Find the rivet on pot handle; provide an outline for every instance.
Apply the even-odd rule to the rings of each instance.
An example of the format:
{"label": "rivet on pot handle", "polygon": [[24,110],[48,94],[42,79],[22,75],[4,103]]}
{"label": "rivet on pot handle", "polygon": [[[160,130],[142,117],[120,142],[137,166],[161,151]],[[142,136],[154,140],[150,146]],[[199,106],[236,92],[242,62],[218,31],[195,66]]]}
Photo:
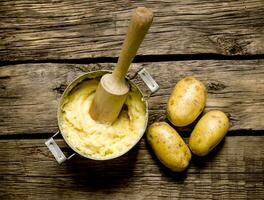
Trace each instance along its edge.
{"label": "rivet on pot handle", "polygon": [[54,139],[54,137],[60,133],[59,131],[57,132],[50,138],[45,142],[46,145],[55,158],[58,163],[60,164],[67,160],[68,160],[74,156],[76,154],[74,153],[68,157],[66,157],[57,144]]}
{"label": "rivet on pot handle", "polygon": [[147,86],[151,91],[151,94],[155,93],[159,88],[159,85],[157,83],[148,72],[145,68],[142,68],[138,73],[141,78]]}

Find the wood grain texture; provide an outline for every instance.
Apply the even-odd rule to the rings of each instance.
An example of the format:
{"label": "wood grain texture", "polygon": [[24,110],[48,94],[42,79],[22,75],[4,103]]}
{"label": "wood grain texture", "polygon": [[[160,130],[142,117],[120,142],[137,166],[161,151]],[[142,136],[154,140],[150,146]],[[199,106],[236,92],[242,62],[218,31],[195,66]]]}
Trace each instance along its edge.
{"label": "wood grain texture", "polygon": [[[263,148],[264,136],[238,136],[236,137],[227,137],[224,142],[220,144],[217,149],[204,158],[193,158],[187,172],[181,173],[173,173],[163,167],[156,159],[143,139],[131,152],[119,158],[109,161],[93,161],[77,156],[59,166],[49,152],[42,139],[34,140],[0,140],[0,155],[1,159],[0,166],[0,198],[5,200],[10,199],[113,199],[197,199],[261,199],[264,195],[264,150]],[[59,139],[58,144],[62,147],[64,151],[68,150],[63,141]]]}
{"label": "wood grain texture", "polygon": [[264,0],[239,0],[235,1],[219,0],[215,1],[207,0],[194,0],[142,1],[138,0],[132,1],[114,1],[107,0],[101,1],[91,0],[87,1],[75,0],[64,1],[60,0],[40,0],[36,1],[20,0],[1,0],[0,5],[0,61],[21,60],[71,59],[101,57],[117,57],[120,51],[132,9],[144,5],[153,9],[155,17],[151,28],[139,51],[138,55],[184,54],[213,53],[227,55],[241,55],[264,54],[264,22],[263,18],[264,8]]}
{"label": "wood grain texture", "polygon": [[[167,100],[174,85],[182,78],[186,76],[192,75],[202,81],[207,87],[208,91],[208,95],[205,112],[214,109],[219,109],[227,113],[231,121],[231,126],[230,130],[264,130],[264,61],[260,60],[253,61],[188,61],[133,64],[129,71],[131,79],[140,68],[145,67],[160,85],[160,90],[149,99],[150,122],[164,120]],[[51,133],[57,131],[57,122],[56,118],[57,106],[58,101],[65,87],[76,77],[87,72],[102,69],[113,69],[114,64],[93,64],[87,65],[65,64],[24,64],[20,65],[11,65],[0,68],[0,134],[41,133]],[[145,91],[147,91],[144,84],[138,77],[133,80]]]}

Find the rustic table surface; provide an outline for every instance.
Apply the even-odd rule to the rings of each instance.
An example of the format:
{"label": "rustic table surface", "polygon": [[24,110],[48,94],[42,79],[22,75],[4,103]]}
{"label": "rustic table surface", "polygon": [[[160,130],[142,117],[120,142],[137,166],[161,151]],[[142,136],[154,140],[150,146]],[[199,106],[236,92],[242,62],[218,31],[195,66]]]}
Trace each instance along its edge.
{"label": "rustic table surface", "polygon": [[[264,199],[264,24],[264,0],[188,0],[136,1],[58,0],[1,0],[0,5],[0,199],[121,199],[255,199]],[[129,76],[133,77],[140,68],[145,67],[160,85],[160,90],[149,99],[150,122],[166,120],[165,114],[166,102],[174,84],[186,75],[193,75],[205,83],[209,93],[205,111],[219,109],[228,114],[231,122],[231,126],[226,138],[214,151],[204,158],[193,157],[189,168],[184,173],[173,173],[163,167],[154,156],[144,139],[126,155],[112,161],[102,162],[88,160],[77,156],[59,166],[43,142],[58,130],[56,117],[57,103],[65,87],[77,76],[93,70],[112,69],[115,65],[127,27],[132,9],[144,5],[153,9],[155,16],[153,24],[140,49],[134,63],[130,69]],[[187,141],[193,126],[178,130]],[[67,154],[72,153],[59,135],[58,143]],[[135,78],[136,82],[143,87],[141,81]]]}

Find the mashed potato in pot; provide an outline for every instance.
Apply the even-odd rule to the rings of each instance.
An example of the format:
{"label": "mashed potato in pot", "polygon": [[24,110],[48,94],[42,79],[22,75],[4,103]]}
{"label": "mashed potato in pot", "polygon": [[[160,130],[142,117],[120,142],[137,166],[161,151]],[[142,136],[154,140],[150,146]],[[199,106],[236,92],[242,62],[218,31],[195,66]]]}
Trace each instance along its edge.
{"label": "mashed potato in pot", "polygon": [[89,114],[89,109],[95,94],[95,91],[99,83],[99,79],[93,79],[91,80],[85,80],[80,83],[66,96],[61,104],[60,111],[60,127],[67,143],[79,153],[86,156],[96,159],[106,159],[115,157],[125,152],[129,149],[139,140],[143,133],[147,122],[146,107],[145,103],[139,91],[132,87],[131,88],[124,106],[117,120],[112,125],[106,124],[100,124],[92,119]]}

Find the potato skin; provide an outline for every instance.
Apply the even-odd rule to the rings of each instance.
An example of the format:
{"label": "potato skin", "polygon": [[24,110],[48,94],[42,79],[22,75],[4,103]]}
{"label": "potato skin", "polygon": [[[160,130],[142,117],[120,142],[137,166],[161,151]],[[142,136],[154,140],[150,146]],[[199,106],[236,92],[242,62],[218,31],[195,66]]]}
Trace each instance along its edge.
{"label": "potato skin", "polygon": [[210,111],[205,114],[198,122],[191,134],[189,141],[189,146],[192,152],[197,155],[200,156],[204,156],[208,154],[215,146],[217,146],[227,133],[229,126],[229,120],[227,116],[222,111],[218,111],[217,110],[213,111]]}
{"label": "potato skin", "polygon": [[203,110],[205,106],[207,93],[204,84],[198,80],[193,77],[190,76],[183,79],[178,82],[175,86],[169,98],[167,106],[167,116],[171,123],[172,123],[176,126],[182,127],[191,124],[200,114]]}
{"label": "potato skin", "polygon": [[178,172],[185,170],[189,164],[189,162],[191,158],[191,153],[188,147],[185,143],[181,137],[170,125],[165,122],[157,122],[149,126],[147,133],[147,140],[158,158],[164,165],[173,171]]}

